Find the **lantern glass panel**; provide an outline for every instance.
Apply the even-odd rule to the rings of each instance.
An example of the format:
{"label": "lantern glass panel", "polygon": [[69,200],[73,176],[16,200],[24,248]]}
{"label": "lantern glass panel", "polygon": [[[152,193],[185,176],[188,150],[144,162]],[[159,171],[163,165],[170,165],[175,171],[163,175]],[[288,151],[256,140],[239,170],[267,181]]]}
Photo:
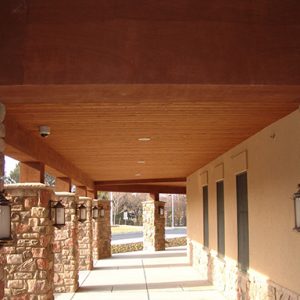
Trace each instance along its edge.
{"label": "lantern glass panel", "polygon": [[87,218],[87,210],[85,206],[83,205],[82,204],[79,208],[79,220],[81,221],[85,221]]}
{"label": "lantern glass panel", "polygon": [[295,200],[295,211],[296,225],[296,229],[300,230],[300,197],[296,197]]}
{"label": "lantern glass panel", "polygon": [[58,207],[57,209],[56,207],[55,223],[58,225],[64,225],[65,223],[65,211],[64,207]]}
{"label": "lantern glass panel", "polygon": [[104,208],[101,208],[100,211],[100,216],[103,217],[104,217],[105,213],[105,212]]}
{"label": "lantern glass panel", "polygon": [[160,214],[161,216],[164,215],[164,208],[160,207]]}
{"label": "lantern glass panel", "polygon": [[93,215],[93,219],[97,219],[99,214],[98,208],[95,206],[94,206],[92,211]]}
{"label": "lantern glass panel", "polygon": [[3,239],[10,239],[11,237],[11,221],[10,217],[11,213],[11,209],[10,205],[0,205],[0,240]]}

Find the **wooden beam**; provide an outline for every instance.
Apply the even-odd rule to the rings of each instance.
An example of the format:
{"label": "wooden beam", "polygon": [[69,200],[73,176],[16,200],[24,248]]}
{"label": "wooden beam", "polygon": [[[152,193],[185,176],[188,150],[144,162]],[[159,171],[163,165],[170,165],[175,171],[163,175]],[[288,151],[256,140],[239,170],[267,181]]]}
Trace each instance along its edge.
{"label": "wooden beam", "polygon": [[71,178],[67,177],[56,177],[55,182],[55,191],[58,192],[71,192],[72,187],[72,183]]}
{"label": "wooden beam", "polygon": [[5,120],[6,134],[5,142],[20,151],[32,157],[36,160],[50,166],[68,177],[76,180],[82,184],[87,186],[93,190],[94,185],[93,181],[83,172],[71,163],[65,158],[49,146],[40,138],[35,136],[30,132],[24,129],[13,118],[12,120],[8,115]]}
{"label": "wooden beam", "polygon": [[87,187],[85,186],[76,186],[76,195],[77,195],[81,197],[86,197],[88,196],[87,191]]}
{"label": "wooden beam", "polygon": [[45,183],[45,167],[43,163],[37,162],[21,162],[20,165],[20,182],[22,183],[35,182],[41,183]]}
{"label": "wooden beam", "polygon": [[163,178],[145,179],[139,179],[121,180],[102,181],[96,181],[95,184],[98,185],[118,185],[135,184],[154,183],[160,183],[169,182],[167,183],[174,182],[186,182],[186,177],[181,177],[177,178]]}
{"label": "wooden beam", "polygon": [[159,201],[159,193],[150,193],[150,198],[154,200],[155,201]]}
{"label": "wooden beam", "polygon": [[186,194],[186,187],[178,186],[155,185],[130,184],[124,185],[100,185],[96,184],[95,189],[99,191],[123,192],[129,192],[133,193],[137,192],[142,193],[159,193],[178,194]]}

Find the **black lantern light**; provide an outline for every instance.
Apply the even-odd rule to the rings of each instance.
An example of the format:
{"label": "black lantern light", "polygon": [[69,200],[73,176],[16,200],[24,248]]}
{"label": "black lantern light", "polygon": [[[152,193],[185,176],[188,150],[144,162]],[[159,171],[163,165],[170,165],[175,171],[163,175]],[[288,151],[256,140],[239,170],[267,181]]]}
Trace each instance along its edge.
{"label": "black lantern light", "polygon": [[298,190],[294,195],[294,202],[295,218],[295,227],[294,229],[300,232],[300,183],[298,186]]}
{"label": "black lantern light", "polygon": [[0,192],[0,243],[3,242],[13,239],[11,237],[11,208],[10,203],[5,197],[3,193],[4,192]]}
{"label": "black lantern light", "polygon": [[[53,226],[57,227],[55,228],[60,228],[64,226],[65,226],[65,206],[59,200],[58,202],[50,201],[51,209],[51,220],[53,217]],[[52,204],[55,203],[54,205]]]}
{"label": "black lantern light", "polygon": [[105,211],[102,205],[100,208],[100,217],[102,217],[103,218],[105,214]]}
{"label": "black lantern light", "polygon": [[92,210],[92,215],[93,219],[97,220],[99,216],[99,210],[97,206],[95,205]]}
{"label": "black lantern light", "polygon": [[79,219],[77,219],[81,222],[85,222],[87,219],[87,209],[85,205],[81,204],[78,208],[79,212]]}

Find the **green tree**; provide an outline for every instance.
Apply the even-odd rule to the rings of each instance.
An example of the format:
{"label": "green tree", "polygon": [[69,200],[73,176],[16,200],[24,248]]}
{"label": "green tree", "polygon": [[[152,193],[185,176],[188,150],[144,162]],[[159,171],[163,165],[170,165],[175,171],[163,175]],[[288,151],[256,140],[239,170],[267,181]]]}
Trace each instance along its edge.
{"label": "green tree", "polygon": [[9,175],[4,178],[4,182],[7,184],[17,183],[19,182],[20,172],[20,163],[18,163],[13,170],[10,171]]}

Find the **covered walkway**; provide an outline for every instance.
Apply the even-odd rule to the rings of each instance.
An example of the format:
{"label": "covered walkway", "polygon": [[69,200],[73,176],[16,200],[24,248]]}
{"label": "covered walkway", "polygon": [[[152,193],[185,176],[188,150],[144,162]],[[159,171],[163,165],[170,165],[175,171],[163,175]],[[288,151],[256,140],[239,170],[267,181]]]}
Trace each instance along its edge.
{"label": "covered walkway", "polygon": [[220,293],[216,291],[210,283],[199,279],[199,273],[188,264],[185,247],[169,248],[162,252],[134,252],[123,254],[116,254],[111,258],[97,261],[93,271],[82,271],[80,274],[80,287],[76,294],[60,294],[55,297],[56,300],[87,299],[103,299],[107,300],[114,299],[147,300],[172,299],[198,299],[196,300],[214,299],[218,300],[224,299]]}

